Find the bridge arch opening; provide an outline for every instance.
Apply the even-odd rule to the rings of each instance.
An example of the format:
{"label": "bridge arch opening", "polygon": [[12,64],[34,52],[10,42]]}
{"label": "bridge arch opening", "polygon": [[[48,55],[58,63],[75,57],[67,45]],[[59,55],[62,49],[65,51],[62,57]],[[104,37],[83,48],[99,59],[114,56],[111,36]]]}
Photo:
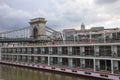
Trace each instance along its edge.
{"label": "bridge arch opening", "polygon": [[35,27],[33,30],[33,38],[36,39],[37,39],[38,35],[38,29]]}

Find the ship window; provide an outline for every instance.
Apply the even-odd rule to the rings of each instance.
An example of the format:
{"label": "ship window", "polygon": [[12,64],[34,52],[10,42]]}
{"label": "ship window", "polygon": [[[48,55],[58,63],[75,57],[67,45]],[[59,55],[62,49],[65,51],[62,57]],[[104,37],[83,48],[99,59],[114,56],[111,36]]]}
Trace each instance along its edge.
{"label": "ship window", "polygon": [[94,46],[85,46],[85,55],[88,56],[94,56]]}
{"label": "ship window", "polygon": [[111,51],[111,46],[100,46],[99,49],[100,56],[111,56],[112,52]]}
{"label": "ship window", "polygon": [[38,49],[36,48],[34,48],[34,51],[38,51]]}
{"label": "ship window", "polygon": [[93,64],[93,59],[85,59],[85,67],[88,68],[93,68],[94,62]]}
{"label": "ship window", "polygon": [[62,47],[62,54],[64,55],[68,54],[68,50],[67,47]]}
{"label": "ship window", "polygon": [[68,66],[68,58],[62,58],[62,65],[64,66]]}
{"label": "ship window", "polygon": [[26,53],[26,48],[22,48],[22,53]]}
{"label": "ship window", "polygon": [[117,38],[119,41],[120,37],[120,32],[117,32]]}
{"label": "ship window", "polygon": [[73,66],[76,67],[80,67],[80,59],[76,58],[73,58]]}
{"label": "ship window", "polygon": [[41,54],[44,54],[45,52],[44,48],[42,46],[41,50]]}
{"label": "ship window", "polygon": [[6,47],[5,49],[5,53],[8,53],[8,49]]}
{"label": "ship window", "polygon": [[53,48],[49,47],[49,54],[52,54],[52,49]]}
{"label": "ship window", "polygon": [[21,51],[20,48],[16,49],[20,52]]}
{"label": "ship window", "polygon": [[54,65],[57,64],[58,60],[58,58],[56,57],[52,57],[53,60],[52,61]]}
{"label": "ship window", "polygon": [[41,54],[41,48],[38,48],[38,54]]}
{"label": "ship window", "polygon": [[58,54],[62,54],[62,48],[60,47],[58,47]]}
{"label": "ship window", "polygon": [[30,54],[33,52],[32,48],[28,47],[30,48],[27,48],[27,53]]}
{"label": "ship window", "polygon": [[17,48],[17,53],[20,53],[21,52],[21,48]]}
{"label": "ship window", "polygon": [[53,52],[52,50],[53,55],[54,54],[57,54],[57,47],[52,47]]}
{"label": "ship window", "polygon": [[119,58],[120,56],[120,46],[117,46],[117,54]]}
{"label": "ship window", "polygon": [[38,48],[36,47],[34,47],[34,53],[37,54],[38,52]]}
{"label": "ship window", "polygon": [[12,49],[10,48],[8,48],[8,53],[11,53],[12,51]]}
{"label": "ship window", "polygon": [[5,53],[5,49],[3,47],[1,50],[2,53]]}
{"label": "ship window", "polygon": [[72,47],[72,51],[73,55],[80,55],[80,47]]}
{"label": "ship window", "polygon": [[45,54],[48,54],[48,47],[43,48],[45,49]]}
{"label": "ship window", "polygon": [[13,49],[13,53],[16,53],[16,49],[14,47]]}
{"label": "ship window", "polygon": [[28,48],[28,51],[31,51],[31,48]]}
{"label": "ship window", "polygon": [[100,60],[100,70],[111,71],[111,61],[109,60]]}

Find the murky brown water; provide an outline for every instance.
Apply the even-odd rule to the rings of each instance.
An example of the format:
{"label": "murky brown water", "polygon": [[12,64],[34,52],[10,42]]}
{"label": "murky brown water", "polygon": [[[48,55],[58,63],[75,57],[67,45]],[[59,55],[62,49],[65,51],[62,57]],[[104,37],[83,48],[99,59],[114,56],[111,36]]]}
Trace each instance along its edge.
{"label": "murky brown water", "polygon": [[0,80],[94,80],[92,78],[88,78],[80,76],[76,76],[65,74],[58,73],[45,71],[30,69],[24,68],[12,66],[6,65],[0,65]]}

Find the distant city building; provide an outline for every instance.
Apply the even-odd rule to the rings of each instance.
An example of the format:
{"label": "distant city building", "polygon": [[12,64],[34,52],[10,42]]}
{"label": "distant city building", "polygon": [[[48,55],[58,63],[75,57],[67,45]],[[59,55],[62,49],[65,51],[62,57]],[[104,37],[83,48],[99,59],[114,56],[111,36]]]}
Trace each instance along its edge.
{"label": "distant city building", "polygon": [[85,29],[85,24],[83,22],[81,25],[81,31],[84,31]]}
{"label": "distant city building", "polygon": [[[107,40],[110,39],[108,40],[112,39],[116,39],[120,37],[120,30],[119,32],[120,29],[116,28],[110,28],[106,29],[103,27],[93,27],[90,29],[85,29],[85,25],[83,22],[81,25],[81,29],[80,30],[70,29],[64,29],[61,34],[62,34],[65,40],[74,40],[78,41],[83,40],[88,40],[86,41],[91,40],[97,41],[100,40],[104,40],[105,39]],[[54,34],[56,33],[53,34],[55,38],[56,36],[57,38],[60,37],[60,34]]]}

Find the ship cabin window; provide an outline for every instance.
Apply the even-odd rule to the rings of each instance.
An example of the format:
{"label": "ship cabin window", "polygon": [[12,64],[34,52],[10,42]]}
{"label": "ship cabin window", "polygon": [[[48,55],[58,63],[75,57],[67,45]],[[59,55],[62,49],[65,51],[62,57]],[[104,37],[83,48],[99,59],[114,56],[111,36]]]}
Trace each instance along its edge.
{"label": "ship cabin window", "polygon": [[117,39],[120,40],[120,32],[117,32]]}
{"label": "ship cabin window", "polygon": [[2,60],[5,60],[5,55],[2,55],[1,59],[2,57]]}
{"label": "ship cabin window", "polygon": [[4,48],[2,48],[1,51],[1,53],[4,53]]}
{"label": "ship cabin window", "polygon": [[41,48],[39,46],[38,50],[38,54],[41,54]]}
{"label": "ship cabin window", "polygon": [[37,58],[37,62],[40,63],[41,63],[41,56],[38,56]]}
{"label": "ship cabin window", "polygon": [[88,56],[94,56],[94,46],[86,46],[84,47],[85,49],[85,54],[83,55]]}
{"label": "ship cabin window", "polygon": [[112,33],[112,38],[113,40],[117,40],[117,34],[116,33]]}
{"label": "ship cabin window", "polygon": [[120,46],[117,46],[117,56],[120,57]]}
{"label": "ship cabin window", "polygon": [[17,48],[17,53],[21,53],[21,48]]}
{"label": "ship cabin window", "polygon": [[16,53],[16,48],[13,48],[13,53]]}
{"label": "ship cabin window", "polygon": [[67,47],[62,47],[62,53],[63,55],[67,55],[68,54],[68,50]]}
{"label": "ship cabin window", "polygon": [[9,60],[12,60],[12,56],[10,54],[9,56]]}
{"label": "ship cabin window", "polygon": [[64,66],[68,66],[68,58],[62,58],[62,65]]}
{"label": "ship cabin window", "polygon": [[93,59],[85,59],[85,68],[92,68],[93,69],[94,64]]}
{"label": "ship cabin window", "polygon": [[8,55],[6,55],[6,60],[9,60]]}
{"label": "ship cabin window", "polygon": [[6,60],[9,60],[9,55],[6,55]]}
{"label": "ship cabin window", "polygon": [[18,61],[22,61],[22,55],[19,55],[18,57]]}
{"label": "ship cabin window", "polygon": [[9,55],[6,55],[6,60],[9,60]]}
{"label": "ship cabin window", "polygon": [[99,46],[99,52],[100,54],[98,55],[103,56],[111,56],[112,54],[111,50],[111,46]]}
{"label": "ship cabin window", "polygon": [[10,48],[9,51],[11,53],[13,53],[13,48]]}
{"label": "ship cabin window", "polygon": [[5,60],[8,60],[8,55],[6,55],[5,58]]}
{"label": "ship cabin window", "polygon": [[5,52],[8,53],[8,48],[7,49],[6,47]]}
{"label": "ship cabin window", "polygon": [[7,49],[6,47],[5,52],[8,53],[8,48]]}
{"label": "ship cabin window", "polygon": [[34,62],[34,57],[32,56],[28,56],[28,61],[30,62]]}
{"label": "ship cabin window", "polygon": [[8,48],[8,53],[12,53],[12,48]]}
{"label": "ship cabin window", "polygon": [[52,47],[52,51],[53,49],[52,54],[57,54],[57,47]]}
{"label": "ship cabin window", "polygon": [[48,61],[48,57],[41,57],[41,63],[45,64],[46,62],[46,65]]}
{"label": "ship cabin window", "polygon": [[3,53],[5,53],[5,48],[2,48],[1,51]]}
{"label": "ship cabin window", "polygon": [[33,51],[31,47],[28,47],[27,49],[27,53],[30,54],[32,54],[32,50]]}
{"label": "ship cabin window", "polygon": [[53,65],[56,65],[58,62],[58,58],[57,57],[53,57]]}
{"label": "ship cabin window", "polygon": [[39,48],[35,47],[33,48],[34,54],[38,54],[38,49]]}
{"label": "ship cabin window", "polygon": [[10,53],[10,48],[7,48],[7,53]]}
{"label": "ship cabin window", "polygon": [[49,54],[52,54],[52,47],[49,47]]}
{"label": "ship cabin window", "polygon": [[8,57],[8,55],[5,55],[5,60],[9,60]]}
{"label": "ship cabin window", "polygon": [[76,46],[72,47],[72,54],[75,55],[80,55],[80,47],[74,47]]}
{"label": "ship cabin window", "polygon": [[80,59],[76,58],[73,58],[73,67],[80,67]]}
{"label": "ship cabin window", "polygon": [[5,60],[7,60],[7,55],[5,55]]}
{"label": "ship cabin window", "polygon": [[22,57],[22,61],[25,61],[25,58],[27,57],[23,56]]}
{"label": "ship cabin window", "polygon": [[58,51],[58,54],[61,55],[62,53],[62,48],[61,47],[57,47]]}
{"label": "ship cabin window", "polygon": [[4,55],[3,58],[5,60],[7,60],[7,55]]}
{"label": "ship cabin window", "polygon": [[45,57],[45,64],[48,64],[48,57]]}
{"label": "ship cabin window", "polygon": [[26,52],[26,48],[22,48],[22,53],[25,54],[26,54],[27,50]]}
{"label": "ship cabin window", "polygon": [[118,70],[116,71],[120,73],[120,61],[118,61],[118,69],[117,66],[115,70]]}
{"label": "ship cabin window", "polygon": [[100,60],[100,70],[107,71],[111,71],[111,61],[109,60]]}
{"label": "ship cabin window", "polygon": [[16,61],[17,60],[17,56],[15,54],[13,57],[13,61]]}
{"label": "ship cabin window", "polygon": [[45,54],[45,48],[43,47],[41,47],[41,54]]}
{"label": "ship cabin window", "polygon": [[5,60],[5,55],[2,55],[2,60]]}
{"label": "ship cabin window", "polygon": [[45,51],[44,52],[45,54],[49,54],[49,52],[48,47],[45,47],[44,49]]}
{"label": "ship cabin window", "polygon": [[5,60],[6,60],[6,55],[3,55],[2,59]]}
{"label": "ship cabin window", "polygon": [[112,33],[113,39],[116,40],[120,40],[120,32],[115,32],[117,33]]}
{"label": "ship cabin window", "polygon": [[27,57],[26,55],[24,60],[27,62],[28,60],[28,55]]}
{"label": "ship cabin window", "polygon": [[38,61],[38,57],[36,56],[34,56],[34,62],[37,63]]}

